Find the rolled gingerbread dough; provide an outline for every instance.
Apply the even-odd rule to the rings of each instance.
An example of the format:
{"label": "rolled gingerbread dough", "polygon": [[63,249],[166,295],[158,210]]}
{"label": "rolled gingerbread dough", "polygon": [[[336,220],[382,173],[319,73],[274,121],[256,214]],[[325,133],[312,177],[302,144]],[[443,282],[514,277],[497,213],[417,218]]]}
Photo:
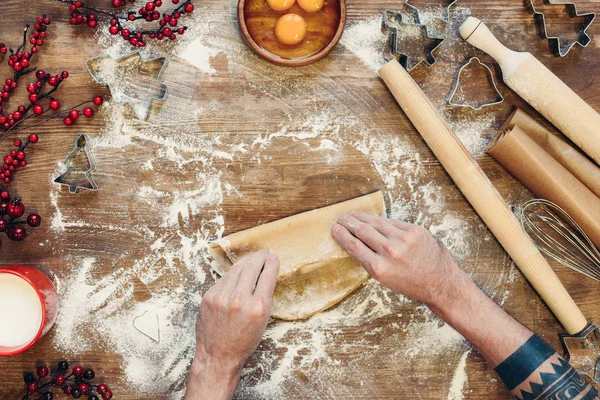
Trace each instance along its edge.
{"label": "rolled gingerbread dough", "polygon": [[361,285],[368,279],[368,274],[333,238],[330,231],[340,215],[355,211],[361,211],[374,215],[383,215],[385,209],[382,191],[330,206],[296,215],[233,234],[211,243],[210,251],[215,260],[211,267],[221,276],[225,274],[235,262],[249,253],[264,249],[268,249],[280,258],[280,269],[272,306],[272,317],[288,320],[305,319],[336,304]]}

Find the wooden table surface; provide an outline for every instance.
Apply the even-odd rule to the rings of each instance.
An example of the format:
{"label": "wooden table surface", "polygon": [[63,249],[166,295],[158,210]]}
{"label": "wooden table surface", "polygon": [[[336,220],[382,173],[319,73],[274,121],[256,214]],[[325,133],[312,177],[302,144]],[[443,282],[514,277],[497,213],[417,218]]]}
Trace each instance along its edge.
{"label": "wooden table surface", "polygon": [[[106,105],[96,117],[67,128],[57,119],[36,128],[41,137],[10,189],[24,199],[28,210],[37,210],[45,220],[40,228],[30,230],[27,240],[18,243],[2,238],[0,265],[23,264],[39,267],[60,283],[61,311],[68,314],[26,354],[0,359],[0,399],[19,398],[23,388],[22,373],[41,362],[53,363],[64,358],[97,368],[98,376],[114,388],[115,399],[180,398],[185,382],[185,370],[193,353],[193,325],[200,297],[214,282],[205,250],[208,239],[378,190],[386,190],[394,214],[433,228],[450,247],[461,253],[455,256],[481,287],[516,318],[559,350],[558,335],[563,329],[466,202],[374,72],[342,44],[327,58],[311,67],[288,71],[262,62],[245,48],[237,32],[233,1],[198,0],[194,17],[189,17],[202,43],[216,50],[210,60],[214,73],[209,74],[176,56],[176,43],[154,47],[170,59],[162,79],[168,87],[168,100],[154,103],[148,122],[137,121],[126,106]],[[445,343],[448,332],[417,303],[394,297],[371,282],[320,320],[294,324],[272,321],[267,338],[249,362],[237,396],[241,398],[459,398],[482,399],[510,397],[485,361],[464,343]],[[531,51],[596,109],[600,111],[599,46],[596,39],[586,49],[576,46],[566,58],[555,58],[537,32],[534,19],[521,0],[458,1],[451,11],[450,40],[437,51],[438,63],[430,69],[419,67],[411,73],[467,140],[474,140],[461,129],[480,120],[490,121],[473,146],[478,161],[505,199],[515,207],[533,196],[481,149],[516,105],[541,118],[500,81],[498,85],[506,100],[502,105],[480,111],[449,109],[443,104],[458,66],[471,55],[491,63],[492,59],[458,40],[455,29],[469,12],[488,22],[490,27],[511,49]],[[0,6],[0,40],[12,46],[18,43],[24,24],[43,12],[53,19],[49,35],[34,64],[51,71],[69,70],[70,76],[56,96],[70,106],[98,94],[111,97],[107,88],[91,81],[84,62],[105,50],[107,42],[95,38],[87,27],[70,27],[67,9],[59,2],[3,0]],[[150,362],[134,362],[124,345],[110,341],[133,320],[122,317],[150,299],[176,300],[172,313],[161,320],[167,334],[158,345],[143,337],[130,338]],[[51,183],[81,133],[92,136],[98,191],[73,194]],[[553,263],[554,269],[590,321],[600,322],[600,284]],[[119,281],[120,287],[94,308],[90,294],[77,299],[77,272],[93,261],[87,283]],[[349,24],[365,22],[385,9],[400,7],[400,1],[348,1]],[[600,3],[590,0],[578,0],[580,10],[600,12]],[[134,368],[143,369],[145,385],[127,382]],[[114,127],[120,115],[124,115],[127,136]],[[443,230],[447,221],[458,221],[458,231]],[[418,0],[416,6],[436,5],[436,1]],[[554,20],[552,28],[563,29],[561,20]],[[592,36],[598,31],[597,23],[589,29]],[[109,0],[89,1],[108,6]],[[466,369],[459,364],[464,355]]]}

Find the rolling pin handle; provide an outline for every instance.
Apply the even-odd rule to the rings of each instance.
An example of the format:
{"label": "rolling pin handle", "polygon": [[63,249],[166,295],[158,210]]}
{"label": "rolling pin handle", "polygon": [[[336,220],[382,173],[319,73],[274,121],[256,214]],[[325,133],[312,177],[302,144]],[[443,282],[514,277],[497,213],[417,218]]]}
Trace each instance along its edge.
{"label": "rolling pin handle", "polygon": [[507,48],[499,41],[482,21],[474,17],[468,17],[463,23],[459,29],[460,34],[465,41],[492,56],[500,65],[509,64],[517,53]]}

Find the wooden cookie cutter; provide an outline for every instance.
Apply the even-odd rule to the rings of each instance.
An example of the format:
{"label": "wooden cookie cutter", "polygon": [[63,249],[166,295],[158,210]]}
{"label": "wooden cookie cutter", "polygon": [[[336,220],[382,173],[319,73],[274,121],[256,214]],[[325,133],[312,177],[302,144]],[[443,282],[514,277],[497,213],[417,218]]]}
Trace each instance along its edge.
{"label": "wooden cookie cutter", "polygon": [[[403,13],[391,10],[384,10],[382,18],[382,31],[388,34],[389,38],[388,45],[384,52],[384,56],[388,61],[395,57],[401,65],[409,72],[423,62],[427,67],[431,67],[436,61],[434,51],[444,42],[444,38],[430,36],[427,26],[419,23],[418,10],[410,5],[406,4],[412,12],[414,23],[407,23],[403,22]],[[409,55],[398,47],[402,37],[398,31],[406,32],[409,29],[416,29],[420,29],[421,35],[428,43],[426,50],[425,58],[419,58],[417,62],[411,64]]]}
{"label": "wooden cookie cutter", "polygon": [[[447,104],[451,106],[460,107],[467,107],[475,110],[479,110],[485,107],[496,105],[503,102],[504,98],[498,89],[492,70],[477,57],[473,57],[468,60],[468,62],[462,65],[459,70],[453,87],[447,99]],[[485,68],[490,86],[496,94],[496,99],[486,102],[475,104],[476,105],[459,102],[454,100],[456,94],[460,85],[462,75],[465,69],[470,66],[474,61]]]}
{"label": "wooden cookie cutter", "polygon": [[[68,170],[55,179],[54,182],[63,185],[68,186],[71,193],[79,193],[80,189],[93,190],[99,190],[91,175],[92,172],[96,169],[88,144],[89,138],[82,134],[77,140],[75,148],[69,155],[64,162]],[[77,166],[76,160],[83,157],[87,158],[86,159],[83,166]]]}
{"label": "wooden cookie cutter", "polygon": [[[107,85],[116,104],[129,104],[138,119],[145,120],[148,118],[153,101],[157,100],[161,101],[166,99],[167,95],[167,85],[163,82],[160,79],[167,65],[167,61],[166,57],[145,57],[139,50],[115,59],[111,55],[104,54],[87,60],[86,67],[91,76],[96,82]],[[146,63],[154,61],[161,61],[162,65],[160,69],[152,79],[161,86],[157,93],[152,93],[148,90],[145,91],[141,90],[136,91],[135,88],[127,90],[123,90],[123,88],[106,81],[98,71],[94,70],[93,65],[105,59],[111,59],[116,65],[128,59],[137,56],[142,63]],[[120,80],[121,84],[123,84],[123,80]]]}
{"label": "wooden cookie cutter", "polygon": [[534,13],[538,28],[541,37],[548,39],[551,50],[557,55],[561,57],[566,56],[576,43],[583,47],[587,47],[591,41],[590,36],[586,32],[596,18],[596,13],[585,13],[579,14],[576,5],[571,2],[564,2],[552,0],[541,0],[551,5],[563,5],[569,13],[572,18],[581,17],[585,21],[581,29],[577,30],[578,40],[574,41],[559,37],[549,35],[548,28],[544,13],[535,7],[536,0],[529,0],[529,5]]}

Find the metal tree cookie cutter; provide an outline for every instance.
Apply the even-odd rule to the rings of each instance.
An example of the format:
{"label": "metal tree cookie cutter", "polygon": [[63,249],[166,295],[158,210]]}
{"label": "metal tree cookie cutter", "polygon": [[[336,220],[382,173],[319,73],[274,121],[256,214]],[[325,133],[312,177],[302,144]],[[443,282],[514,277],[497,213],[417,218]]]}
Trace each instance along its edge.
{"label": "metal tree cookie cutter", "polygon": [[[112,97],[116,104],[129,104],[138,119],[144,120],[148,118],[152,104],[154,100],[164,101],[167,96],[167,85],[159,79],[167,65],[167,59],[163,57],[145,57],[139,50],[116,59],[109,55],[105,54],[89,59],[86,63],[86,68],[94,80],[99,83],[108,85]],[[159,68],[151,68],[157,64],[161,64]]]}
{"label": "metal tree cookie cutter", "polygon": [[587,47],[591,41],[590,36],[586,32],[596,18],[596,13],[585,13],[579,14],[575,3],[569,2],[564,2],[553,0],[540,0],[550,5],[563,5],[568,12],[571,18],[582,18],[583,22],[580,28],[576,30],[578,37],[577,41],[550,35],[548,29],[544,12],[538,10],[535,5],[537,0],[529,0],[529,5],[534,13],[538,28],[541,37],[548,39],[551,50],[557,55],[561,57],[566,56],[576,43],[583,47]]}
{"label": "metal tree cookie cutter", "polygon": [[68,186],[71,193],[79,193],[80,189],[97,190],[98,188],[91,175],[92,172],[95,171],[95,165],[89,149],[88,142],[89,138],[82,134],[77,140],[75,149],[69,155],[64,162],[68,170],[55,179],[54,182],[63,185]]}
{"label": "metal tree cookie cutter", "polygon": [[[447,4],[443,6],[442,5],[443,13],[443,18],[441,18],[444,22],[449,22],[450,18],[450,8],[459,0],[451,0],[446,2]],[[422,19],[420,17],[420,10],[407,2],[408,3],[405,3],[407,7],[409,7],[415,11],[418,17],[417,16],[418,19],[417,23],[422,23]]]}
{"label": "metal tree cookie cutter", "polygon": [[[477,57],[473,57],[468,60],[468,62],[462,65],[459,69],[455,82],[451,91],[447,98],[447,104],[451,106],[460,107],[467,107],[475,110],[479,110],[485,107],[496,105],[503,102],[504,98],[498,89],[492,70]],[[478,103],[474,105],[463,102],[462,103],[455,99],[458,90],[460,86],[462,74],[473,62],[475,62],[484,67],[490,84],[490,88],[496,93],[496,99],[490,101]]]}
{"label": "metal tree cookie cutter", "polygon": [[[444,42],[445,38],[436,37],[429,35],[427,26],[419,23],[418,11],[410,5],[406,4],[412,12],[414,23],[403,23],[403,13],[391,10],[385,10],[382,17],[382,31],[388,34],[389,41],[384,52],[384,58],[389,60],[393,58],[398,59],[399,63],[409,72],[421,63],[425,63],[426,67],[431,67],[436,61],[433,52]],[[402,40],[413,40],[423,39],[426,43],[424,56],[413,56],[400,49]],[[416,36],[411,37],[406,34],[410,32],[418,32]]]}

